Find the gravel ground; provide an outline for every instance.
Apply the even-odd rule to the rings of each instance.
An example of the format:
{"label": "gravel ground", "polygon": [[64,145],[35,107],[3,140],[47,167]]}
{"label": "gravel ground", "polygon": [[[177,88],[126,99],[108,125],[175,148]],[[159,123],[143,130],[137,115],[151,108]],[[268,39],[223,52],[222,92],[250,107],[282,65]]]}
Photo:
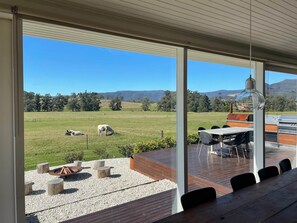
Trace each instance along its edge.
{"label": "gravel ground", "polygon": [[[49,222],[51,223],[63,221],[121,204],[161,192],[175,188],[176,184],[168,180],[155,181],[129,168],[129,158],[121,158],[119,159],[109,159],[105,160],[105,166],[111,166],[111,176],[106,178],[97,179],[96,172],[93,168],[94,161],[84,162],[82,165],[83,169],[80,173],[64,178],[64,192],[60,194],[51,196],[47,194],[47,181],[57,177],[48,174],[38,174],[36,170],[29,171],[25,172],[25,180],[34,182],[32,194],[25,197],[26,211],[26,222]],[[51,170],[57,167],[50,167]]]}

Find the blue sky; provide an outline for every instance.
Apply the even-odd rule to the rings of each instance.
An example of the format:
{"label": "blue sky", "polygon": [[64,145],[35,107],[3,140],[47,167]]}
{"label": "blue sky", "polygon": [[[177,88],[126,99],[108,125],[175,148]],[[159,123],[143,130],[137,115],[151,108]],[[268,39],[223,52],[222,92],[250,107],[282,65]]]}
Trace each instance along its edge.
{"label": "blue sky", "polygon": [[[25,91],[32,91],[36,93],[56,95],[57,93],[66,94],[82,92],[86,91],[91,92],[109,92],[121,90],[170,90],[175,91],[176,87],[176,66],[175,59],[171,58],[130,52],[59,41],[32,37],[24,37],[24,87]],[[188,65],[188,89],[193,91],[204,92],[224,89],[231,90],[243,89],[245,80],[249,75],[249,69],[225,65],[194,61],[190,61]],[[288,78],[297,78],[292,75],[280,75],[269,71],[269,82],[272,83]]]}

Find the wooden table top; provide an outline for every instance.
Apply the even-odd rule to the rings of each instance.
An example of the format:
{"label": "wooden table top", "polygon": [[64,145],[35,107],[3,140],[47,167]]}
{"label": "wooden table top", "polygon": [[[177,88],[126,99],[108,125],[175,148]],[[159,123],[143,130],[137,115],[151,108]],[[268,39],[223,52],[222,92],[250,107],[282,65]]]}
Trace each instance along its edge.
{"label": "wooden table top", "polygon": [[181,222],[185,222],[189,223],[194,222],[237,222],[241,223],[262,222],[272,223],[281,222],[297,222],[297,168],[294,169],[283,174],[266,180],[251,186],[218,198],[214,201],[204,204],[157,221],[158,223]]}

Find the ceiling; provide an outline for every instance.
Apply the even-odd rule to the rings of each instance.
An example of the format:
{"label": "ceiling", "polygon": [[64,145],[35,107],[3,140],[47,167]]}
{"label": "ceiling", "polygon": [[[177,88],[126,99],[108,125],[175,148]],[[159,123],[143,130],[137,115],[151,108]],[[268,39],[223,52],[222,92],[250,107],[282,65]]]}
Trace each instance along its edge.
{"label": "ceiling", "polygon": [[74,4],[81,5],[84,7],[90,7],[94,9],[104,9],[104,10],[138,19],[146,20],[175,28],[209,36],[225,39],[241,43],[249,44],[250,40],[250,5],[251,7],[251,27],[252,46],[258,46],[262,48],[297,56],[297,1],[291,0],[251,0],[251,6],[249,0],[99,0],[63,0],[69,3],[69,5]]}
{"label": "ceiling", "polygon": [[[265,62],[266,68],[294,73],[297,73],[297,0],[250,0],[235,0],[82,0],[0,0],[0,11],[10,12],[12,6],[16,6],[18,15],[23,18],[34,21],[41,21],[105,33],[162,43],[213,53],[245,59],[250,57],[249,46],[251,42],[253,60]],[[52,31],[48,30],[47,34],[51,35]]]}

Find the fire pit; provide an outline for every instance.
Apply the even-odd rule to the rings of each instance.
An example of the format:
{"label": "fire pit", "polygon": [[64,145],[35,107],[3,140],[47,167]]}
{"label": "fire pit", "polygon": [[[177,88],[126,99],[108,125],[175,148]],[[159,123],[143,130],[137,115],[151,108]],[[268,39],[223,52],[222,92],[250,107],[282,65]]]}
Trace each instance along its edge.
{"label": "fire pit", "polygon": [[49,171],[48,173],[52,175],[61,176],[61,177],[68,176],[74,174],[75,174],[81,171],[82,169],[81,167],[71,166],[62,166],[64,167],[57,168]]}

